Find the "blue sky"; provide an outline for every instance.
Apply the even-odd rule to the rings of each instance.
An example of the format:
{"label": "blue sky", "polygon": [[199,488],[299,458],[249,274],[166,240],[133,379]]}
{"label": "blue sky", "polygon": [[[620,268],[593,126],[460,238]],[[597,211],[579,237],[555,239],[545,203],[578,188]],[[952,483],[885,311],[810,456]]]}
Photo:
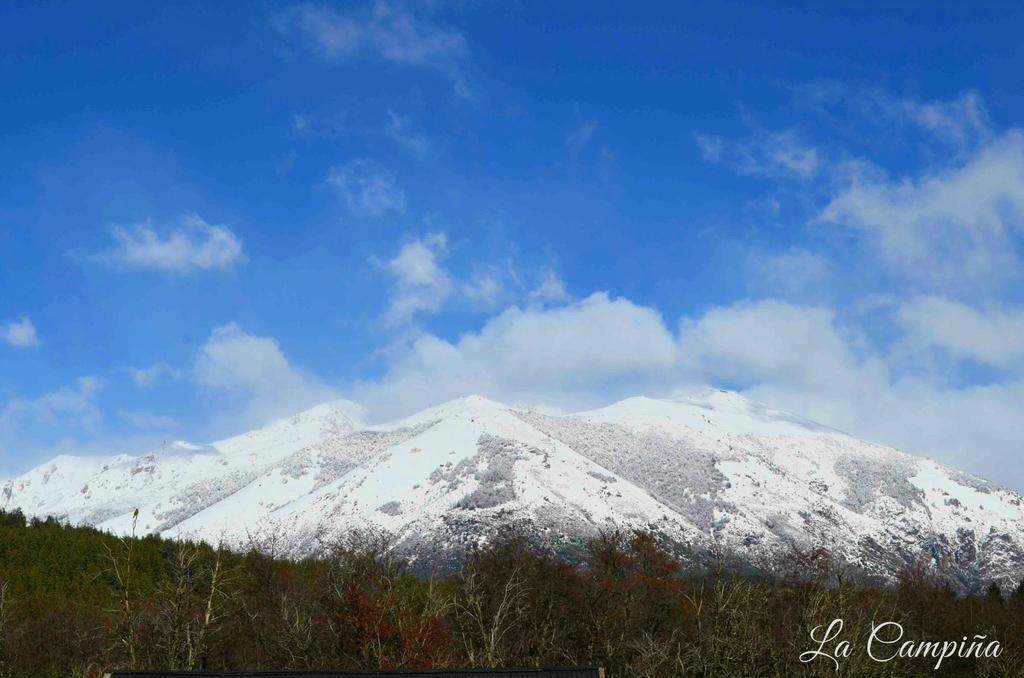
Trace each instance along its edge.
{"label": "blue sky", "polygon": [[354,398],[381,419],[474,391],[512,403],[579,409],[634,394],[665,395],[699,383],[727,387],[865,437],[919,452],[1024,489],[1024,308],[1020,246],[1024,216],[1024,88],[1020,88],[1022,9],[911,2],[884,12],[811,3],[790,5],[646,3],[379,3],[326,4],[6,3],[0,14],[0,471],[17,474],[53,455],[140,452],[167,439],[213,440],[332,397]]}

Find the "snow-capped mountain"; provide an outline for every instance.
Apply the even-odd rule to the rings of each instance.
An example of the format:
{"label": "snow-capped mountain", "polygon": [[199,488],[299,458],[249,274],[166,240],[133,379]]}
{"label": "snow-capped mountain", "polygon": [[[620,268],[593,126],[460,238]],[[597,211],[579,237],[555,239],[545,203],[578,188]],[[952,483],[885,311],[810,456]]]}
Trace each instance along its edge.
{"label": "snow-capped mountain", "polygon": [[727,392],[711,390],[673,399],[630,398],[602,409],[560,416],[513,408],[476,396],[459,399],[392,423],[368,425],[359,407],[346,401],[327,403],[255,431],[207,445],[177,442],[144,455],[101,458],[59,457],[0,486],[0,507],[91,524],[119,533],[131,532],[135,508],[139,510],[137,531],[221,541],[241,547],[254,543],[297,555],[308,554],[355,527],[374,527],[393,534],[398,548],[423,561],[442,560],[512,524],[570,558],[584,539],[605,528],[650,529],[684,556],[713,550],[735,554],[757,566],[793,549],[825,546],[840,562],[889,581],[908,568],[926,566],[942,572],[964,589],[996,582],[1015,585],[1024,574],[1024,507],[1018,494],[933,461],[872,444]]}

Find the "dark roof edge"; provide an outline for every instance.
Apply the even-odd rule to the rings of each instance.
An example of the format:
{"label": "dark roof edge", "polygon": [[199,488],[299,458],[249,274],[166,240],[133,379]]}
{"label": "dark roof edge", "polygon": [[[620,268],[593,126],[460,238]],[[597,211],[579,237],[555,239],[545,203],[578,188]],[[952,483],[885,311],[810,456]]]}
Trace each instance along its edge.
{"label": "dark roof edge", "polygon": [[596,665],[578,666],[526,667],[490,668],[404,669],[345,669],[323,670],[279,670],[202,671],[109,669],[103,674],[104,678],[132,678],[132,676],[158,678],[186,678],[191,676],[213,678],[240,678],[248,676],[286,677],[293,676],[371,676],[385,674],[427,675],[443,675],[447,673],[464,673],[485,675],[500,673],[520,673],[525,674],[549,672],[595,671],[602,678],[605,674],[604,668]]}

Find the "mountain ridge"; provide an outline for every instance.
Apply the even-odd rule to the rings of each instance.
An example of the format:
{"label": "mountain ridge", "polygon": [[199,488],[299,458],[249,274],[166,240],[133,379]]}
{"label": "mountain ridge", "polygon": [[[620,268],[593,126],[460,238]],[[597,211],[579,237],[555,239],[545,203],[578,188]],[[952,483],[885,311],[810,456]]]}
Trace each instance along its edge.
{"label": "mountain ridge", "polygon": [[262,428],[204,445],[178,441],[144,454],[102,458],[58,457],[0,485],[0,506],[128,533],[138,508],[138,531],[224,542],[235,547],[269,543],[293,556],[309,555],[355,527],[377,529],[393,534],[398,549],[423,562],[445,559],[516,525],[547,547],[569,551],[601,529],[647,529],[684,555],[722,548],[752,563],[768,562],[792,550],[823,546],[850,569],[888,582],[921,565],[967,591],[995,582],[1014,586],[1024,574],[1024,512],[1021,495],[935,461],[873,443],[725,391],[708,389],[663,399],[633,397],[596,409],[562,415],[512,407],[475,395],[449,401],[395,421],[369,424],[363,408],[348,401],[333,401],[275,421]]}

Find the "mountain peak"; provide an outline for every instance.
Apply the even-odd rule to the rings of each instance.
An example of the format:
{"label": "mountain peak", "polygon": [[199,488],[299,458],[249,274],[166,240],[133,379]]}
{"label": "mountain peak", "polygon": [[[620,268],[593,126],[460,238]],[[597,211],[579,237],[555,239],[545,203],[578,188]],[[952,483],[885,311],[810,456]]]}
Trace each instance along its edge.
{"label": "mountain peak", "polygon": [[332,419],[347,419],[357,426],[363,425],[367,418],[367,409],[359,404],[347,399],[336,399],[321,404],[299,413],[300,417]]}
{"label": "mountain peak", "polygon": [[373,428],[392,428],[413,425],[455,417],[459,418],[472,417],[489,414],[494,415],[513,409],[509,405],[489,399],[479,394],[473,394],[446,401],[400,419],[379,424]]}

